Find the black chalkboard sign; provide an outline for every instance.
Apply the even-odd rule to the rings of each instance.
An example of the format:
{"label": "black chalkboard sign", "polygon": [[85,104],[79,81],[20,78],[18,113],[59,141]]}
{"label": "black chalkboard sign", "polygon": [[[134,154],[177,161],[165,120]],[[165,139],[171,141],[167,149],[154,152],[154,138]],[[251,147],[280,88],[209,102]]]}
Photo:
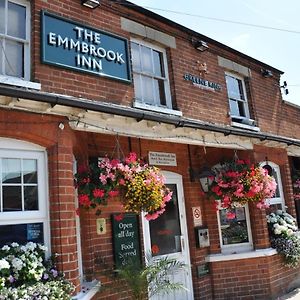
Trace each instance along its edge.
{"label": "black chalkboard sign", "polygon": [[113,241],[114,253],[115,264],[116,268],[123,266],[129,262],[133,263],[140,264],[141,260],[140,245],[139,226],[138,217],[136,214],[128,213],[121,213],[119,214],[113,214],[112,217]]}

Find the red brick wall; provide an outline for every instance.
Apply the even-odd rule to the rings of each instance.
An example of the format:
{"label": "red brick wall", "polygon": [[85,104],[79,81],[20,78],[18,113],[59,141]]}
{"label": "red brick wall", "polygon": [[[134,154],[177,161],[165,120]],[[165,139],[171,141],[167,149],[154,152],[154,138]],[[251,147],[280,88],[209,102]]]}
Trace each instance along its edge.
{"label": "red brick wall", "polygon": [[[203,52],[196,51],[191,43],[191,33],[179,30],[149,17],[141,15],[134,11],[119,4],[104,0],[98,8],[94,10],[83,7],[81,1],[67,0],[62,2],[58,0],[49,1],[35,0],[32,5],[33,42],[32,53],[33,65],[32,80],[41,82],[43,91],[52,92],[86,98],[98,101],[103,101],[132,106],[134,96],[133,84],[127,84],[101,77],[86,74],[42,64],[40,60],[40,10],[44,9],[87,25],[116,34],[129,39],[131,35],[121,29],[120,17],[123,16],[167,33],[176,38],[177,49],[168,49],[169,67],[169,74],[173,101],[186,117],[217,123],[230,124],[230,119],[228,115],[229,109],[224,73],[225,69],[218,65],[218,55],[227,58],[251,69],[250,87],[251,95],[249,102],[251,113],[258,123],[261,130],[280,135],[298,138],[300,137],[299,131],[295,130],[300,114],[300,110],[282,103],[279,84],[279,75],[274,71],[274,78],[265,78],[261,76],[261,65],[236,53],[229,52],[228,48],[222,47],[209,43],[210,50]],[[218,92],[212,92],[194,87],[192,83],[183,79],[184,73],[190,73],[199,76],[197,61],[207,63],[208,73],[202,76],[208,80],[221,84],[222,90]]]}

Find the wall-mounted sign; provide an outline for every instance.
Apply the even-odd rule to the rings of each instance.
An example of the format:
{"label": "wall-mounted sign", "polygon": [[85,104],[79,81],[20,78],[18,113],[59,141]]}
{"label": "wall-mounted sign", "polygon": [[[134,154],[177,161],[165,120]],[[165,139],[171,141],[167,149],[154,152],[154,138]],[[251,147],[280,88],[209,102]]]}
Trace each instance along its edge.
{"label": "wall-mounted sign", "polygon": [[199,88],[207,90],[216,91],[221,91],[221,85],[217,83],[206,80],[194,75],[186,73],[184,76],[183,76],[185,80],[190,81],[194,84],[193,85]]}
{"label": "wall-mounted sign", "polygon": [[206,275],[210,273],[209,266],[209,264],[207,263],[200,265],[197,266],[197,274],[198,278],[199,278]]}
{"label": "wall-mounted sign", "polygon": [[30,241],[43,244],[44,242],[44,228],[43,223],[31,223],[27,224],[21,224],[5,225],[1,225],[0,228],[0,248],[4,245],[9,243],[16,242],[20,244],[25,244]]}
{"label": "wall-mounted sign", "polygon": [[86,72],[96,75],[108,77],[124,81],[130,82],[131,78],[130,73],[128,51],[128,43],[126,39],[68,20],[42,10],[41,18],[42,30],[41,28],[42,35],[41,50],[42,62],[60,67],[67,68],[79,71]]}
{"label": "wall-mounted sign", "polygon": [[114,253],[115,264],[117,268],[122,266],[129,262],[140,263],[141,261],[140,245],[139,228],[138,216],[135,214],[126,213],[122,214],[113,214],[112,217],[113,241]]}
{"label": "wall-mounted sign", "polygon": [[177,166],[176,154],[174,153],[156,152],[149,152],[149,164],[152,165],[156,165],[173,166]]}
{"label": "wall-mounted sign", "polygon": [[203,225],[202,221],[202,217],[201,208],[199,207],[192,207],[193,219],[194,227],[201,226]]}

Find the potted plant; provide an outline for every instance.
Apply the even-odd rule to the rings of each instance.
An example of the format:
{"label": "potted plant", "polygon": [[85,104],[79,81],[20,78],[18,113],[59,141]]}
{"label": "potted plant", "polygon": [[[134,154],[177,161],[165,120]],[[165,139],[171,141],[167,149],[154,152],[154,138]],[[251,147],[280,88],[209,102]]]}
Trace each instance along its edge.
{"label": "potted plant", "polygon": [[135,153],[131,153],[123,160],[105,158],[99,161],[97,165],[91,164],[88,166],[80,166],[76,175],[76,185],[78,189],[78,197],[80,207],[89,208],[96,208],[96,214],[101,213],[100,207],[107,204],[111,198],[118,197],[123,205],[126,212],[131,212],[138,213],[142,211],[146,213],[145,217],[149,220],[155,219],[164,212],[166,203],[171,199],[172,193],[165,185],[165,179],[158,168],[149,165],[138,159]]}
{"label": "potted plant", "polygon": [[213,199],[217,200],[216,207],[229,210],[238,207],[242,206],[249,202],[254,202],[257,208],[262,209],[268,207],[267,199],[272,197],[274,195],[276,188],[276,182],[274,178],[268,175],[267,170],[246,160],[233,160],[235,161],[223,163],[220,167],[215,169],[216,176],[213,179],[209,189],[209,194]]}

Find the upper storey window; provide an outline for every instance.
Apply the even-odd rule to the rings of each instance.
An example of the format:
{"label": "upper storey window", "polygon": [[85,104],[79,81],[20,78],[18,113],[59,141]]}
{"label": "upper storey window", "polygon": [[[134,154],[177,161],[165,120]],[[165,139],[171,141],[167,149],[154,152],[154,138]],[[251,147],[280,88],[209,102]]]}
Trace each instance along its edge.
{"label": "upper storey window", "polygon": [[173,109],[172,106],[169,83],[167,66],[166,53],[165,49],[153,45],[139,40],[131,40],[131,48],[134,84],[135,92],[135,100],[134,107],[146,108],[164,112]]}
{"label": "upper storey window", "polygon": [[29,1],[19,0],[1,0],[0,3],[0,83],[20,85],[32,88],[38,88],[38,85],[33,83],[23,83],[30,80],[30,8]]}
{"label": "upper storey window", "polygon": [[247,100],[245,84],[243,78],[236,75],[234,75],[230,73],[226,73],[226,82],[230,108],[230,114],[233,122],[248,123],[244,121],[246,121],[250,119],[248,104]]}

